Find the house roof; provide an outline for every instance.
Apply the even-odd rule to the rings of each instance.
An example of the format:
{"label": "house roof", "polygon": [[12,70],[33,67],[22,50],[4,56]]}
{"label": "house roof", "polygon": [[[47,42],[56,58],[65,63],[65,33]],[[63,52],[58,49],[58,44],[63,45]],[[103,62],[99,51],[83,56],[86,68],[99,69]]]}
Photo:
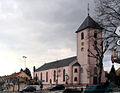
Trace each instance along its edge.
{"label": "house roof", "polygon": [[76,33],[81,31],[82,30],[86,29],[87,28],[93,28],[98,29],[102,29],[102,27],[100,27],[100,25],[96,22],[88,15],[87,17],[81,25],[76,32]]}
{"label": "house roof", "polygon": [[30,79],[30,75],[29,77],[25,72],[21,71],[22,72],[17,72],[16,74],[16,72],[8,76],[7,75],[7,79],[9,79],[20,76],[21,77],[26,77]]}
{"label": "house roof", "polygon": [[67,66],[75,60],[76,60],[76,56],[72,57],[60,60],[48,63],[46,63],[34,71],[36,72],[50,69],[62,67]]}
{"label": "house roof", "polygon": [[11,78],[17,77],[20,73],[21,72],[16,73],[16,72],[8,76],[9,80]]}

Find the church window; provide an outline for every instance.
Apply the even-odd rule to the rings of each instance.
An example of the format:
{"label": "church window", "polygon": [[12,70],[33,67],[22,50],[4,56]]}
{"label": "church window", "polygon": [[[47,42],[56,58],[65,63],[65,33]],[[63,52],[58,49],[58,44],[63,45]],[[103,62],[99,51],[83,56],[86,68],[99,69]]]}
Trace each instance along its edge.
{"label": "church window", "polygon": [[74,81],[77,81],[77,77],[76,78],[75,76]]}
{"label": "church window", "polygon": [[78,72],[76,67],[74,70],[74,73],[77,73]]}
{"label": "church window", "polygon": [[85,49],[82,47],[81,50],[82,51]]}
{"label": "church window", "polygon": [[97,45],[97,41],[95,39],[94,44],[95,45]]}
{"label": "church window", "polygon": [[63,71],[63,81],[65,81],[65,68]]}
{"label": "church window", "polygon": [[50,78],[50,83],[51,85],[52,81]]}
{"label": "church window", "polygon": [[56,80],[56,71],[54,69],[54,83]]}
{"label": "church window", "polygon": [[46,82],[48,82],[48,72],[46,72]]}
{"label": "church window", "polygon": [[41,73],[41,81],[42,79],[42,71]]}
{"label": "church window", "polygon": [[97,44],[98,44],[96,40],[94,42],[94,47],[95,51],[97,48]]}
{"label": "church window", "polygon": [[84,33],[82,31],[81,36],[81,40],[85,39],[84,38]]}
{"label": "church window", "polygon": [[94,33],[94,38],[97,38],[97,32]]}

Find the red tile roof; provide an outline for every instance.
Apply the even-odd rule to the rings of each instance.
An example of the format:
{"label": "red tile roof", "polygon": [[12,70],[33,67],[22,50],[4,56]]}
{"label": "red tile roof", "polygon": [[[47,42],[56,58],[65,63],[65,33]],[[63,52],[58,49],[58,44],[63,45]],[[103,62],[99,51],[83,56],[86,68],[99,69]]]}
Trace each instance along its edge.
{"label": "red tile roof", "polygon": [[11,78],[17,77],[20,73],[21,72],[16,73],[16,72],[8,76],[9,80]]}

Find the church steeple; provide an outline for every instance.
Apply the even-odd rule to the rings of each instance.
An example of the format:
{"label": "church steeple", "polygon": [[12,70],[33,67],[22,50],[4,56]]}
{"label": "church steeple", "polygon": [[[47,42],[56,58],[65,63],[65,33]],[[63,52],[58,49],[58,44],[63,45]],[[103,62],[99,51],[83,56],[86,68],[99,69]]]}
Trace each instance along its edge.
{"label": "church steeple", "polygon": [[[88,9],[88,15],[81,25],[76,32],[77,42],[77,59],[80,64],[82,69],[87,69],[85,72],[84,70],[82,74],[81,72],[81,83],[91,84],[95,83],[93,84],[96,84],[97,80],[96,81],[97,76],[90,76],[94,73],[93,72],[97,73],[99,72],[95,69],[99,69],[96,66],[96,59],[94,59],[88,56],[89,52],[88,49],[92,51],[93,54],[96,54],[96,51],[94,51],[93,42],[94,44],[94,39],[97,38],[102,38],[102,33],[99,33],[99,35],[96,33],[101,32],[102,32],[102,29],[99,24],[92,19],[89,14],[89,6]],[[93,39],[89,38],[87,38],[91,36],[93,36]],[[86,29],[88,28],[93,28],[91,29]],[[101,40],[98,41],[101,42]],[[89,75],[88,72],[90,73]],[[100,47],[99,45],[98,47]],[[90,72],[88,71],[92,71]]]}
{"label": "church steeple", "polygon": [[103,28],[101,27],[100,26],[100,25],[92,19],[89,15],[89,13],[87,17],[81,25],[76,32],[76,33],[80,32],[80,31],[85,29],[88,28],[101,29]]}

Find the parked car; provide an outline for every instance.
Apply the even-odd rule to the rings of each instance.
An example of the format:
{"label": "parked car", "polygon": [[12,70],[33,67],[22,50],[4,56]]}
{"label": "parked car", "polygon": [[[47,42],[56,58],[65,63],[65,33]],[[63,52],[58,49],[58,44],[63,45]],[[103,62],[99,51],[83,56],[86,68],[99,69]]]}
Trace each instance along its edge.
{"label": "parked car", "polygon": [[63,93],[82,93],[82,91],[77,89],[72,89],[68,88],[64,90]]}
{"label": "parked car", "polygon": [[36,91],[36,88],[31,86],[23,88],[20,92],[32,92]]}
{"label": "parked car", "polygon": [[85,90],[84,93],[92,93],[101,92],[99,93],[108,92],[112,92],[112,88],[106,87],[105,86],[101,84],[96,84],[98,85],[88,85]]}
{"label": "parked car", "polygon": [[60,90],[64,90],[65,88],[65,86],[63,85],[57,85],[49,89],[51,91]]}

